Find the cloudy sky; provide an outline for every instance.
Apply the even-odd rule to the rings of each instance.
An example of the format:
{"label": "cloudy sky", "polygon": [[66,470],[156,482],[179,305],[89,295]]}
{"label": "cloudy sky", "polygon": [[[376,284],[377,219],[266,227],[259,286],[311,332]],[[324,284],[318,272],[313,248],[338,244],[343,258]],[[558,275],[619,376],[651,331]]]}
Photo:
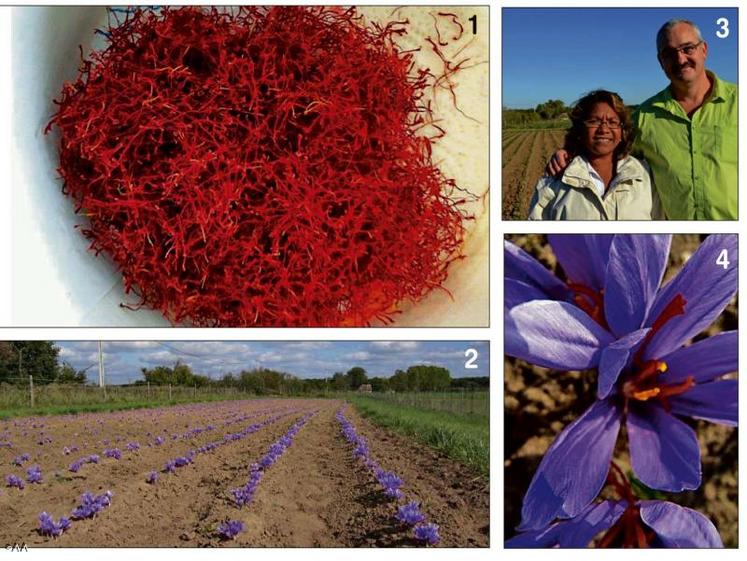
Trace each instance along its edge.
{"label": "cloudy sky", "polygon": [[[353,366],[361,366],[372,376],[391,376],[396,369],[406,369],[411,365],[424,363],[444,366],[450,370],[452,377],[489,376],[489,342],[455,341],[342,341],[322,342],[318,341],[268,342],[223,341],[219,342],[170,341],[166,342],[147,341],[127,342],[103,342],[106,378],[108,384],[120,384],[142,379],[141,368],[150,368],[160,365],[173,366],[177,359],[188,364],[195,373],[218,378],[225,373],[260,367],[265,367],[290,373],[302,378],[326,378],[338,371],[345,372]],[[98,345],[96,341],[57,341],[56,345],[61,348],[60,359],[79,370],[98,363]],[[98,380],[98,366],[94,366],[86,372],[91,381]],[[467,362],[478,368],[465,368]]]}

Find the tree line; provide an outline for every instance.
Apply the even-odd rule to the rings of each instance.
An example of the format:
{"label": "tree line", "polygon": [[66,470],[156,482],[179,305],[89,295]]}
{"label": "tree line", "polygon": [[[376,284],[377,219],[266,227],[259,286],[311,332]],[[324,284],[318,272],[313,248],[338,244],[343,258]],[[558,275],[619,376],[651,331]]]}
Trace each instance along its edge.
{"label": "tree line", "polygon": [[[181,386],[202,388],[213,387],[229,387],[260,395],[279,394],[306,394],[345,391],[401,392],[408,391],[446,391],[454,389],[488,390],[489,378],[470,378],[452,379],[448,369],[440,366],[420,364],[411,366],[405,370],[397,370],[389,377],[369,375],[363,367],[355,366],[344,372],[335,372],[329,377],[300,379],[295,375],[266,368],[259,368],[226,374],[217,379],[195,373],[189,365],[178,360],[171,366],[162,365],[151,368],[141,368],[142,378],[130,385]],[[48,341],[22,341],[0,342],[0,384],[27,385],[29,375],[33,375],[35,385],[54,383],[86,384],[86,373],[94,364],[79,371],[59,358],[60,348]]]}
{"label": "tree line", "polygon": [[17,385],[27,384],[29,375],[33,375],[35,384],[41,385],[55,383],[86,384],[86,371],[91,368],[93,364],[82,370],[77,370],[67,363],[59,360],[60,349],[51,342],[47,341],[20,341],[6,342],[0,341],[0,383],[9,383]]}

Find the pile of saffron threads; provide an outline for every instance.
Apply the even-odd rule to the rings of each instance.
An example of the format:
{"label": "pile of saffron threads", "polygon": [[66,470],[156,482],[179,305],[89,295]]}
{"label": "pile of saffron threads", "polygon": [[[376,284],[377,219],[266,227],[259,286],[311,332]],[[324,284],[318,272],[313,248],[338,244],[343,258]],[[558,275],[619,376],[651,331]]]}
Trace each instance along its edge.
{"label": "pile of saffron threads", "polygon": [[84,59],[76,82],[65,85],[47,131],[56,126],[60,139],[59,173],[67,193],[89,222],[82,230],[94,252],[107,254],[121,271],[126,289],[141,299],[137,306],[160,310],[172,323],[202,326],[309,326],[366,325],[375,320],[389,322],[401,303],[418,300],[445,281],[449,264],[460,257],[467,213],[462,209],[466,194],[440,172],[431,158],[432,141],[441,136],[425,96],[440,78],[415,65],[413,53],[397,48],[396,37],[406,33],[407,21],[365,26],[354,9],[311,7],[173,8],[129,10],[107,29],[108,46]]}

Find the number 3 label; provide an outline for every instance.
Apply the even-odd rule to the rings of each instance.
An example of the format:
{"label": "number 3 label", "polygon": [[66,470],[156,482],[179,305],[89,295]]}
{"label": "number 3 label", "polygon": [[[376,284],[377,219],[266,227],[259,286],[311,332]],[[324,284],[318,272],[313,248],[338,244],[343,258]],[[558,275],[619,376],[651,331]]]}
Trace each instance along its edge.
{"label": "number 3 label", "polygon": [[730,262],[728,259],[728,249],[722,249],[716,261],[716,264],[723,267],[724,270],[728,269]]}
{"label": "number 3 label", "polygon": [[468,358],[464,366],[465,369],[478,369],[478,365],[476,363],[478,356],[478,352],[475,348],[470,348],[465,351],[464,355]]}
{"label": "number 3 label", "polygon": [[722,17],[716,20],[716,24],[721,28],[716,32],[716,36],[721,39],[727,38],[730,32],[729,27],[729,19]]}

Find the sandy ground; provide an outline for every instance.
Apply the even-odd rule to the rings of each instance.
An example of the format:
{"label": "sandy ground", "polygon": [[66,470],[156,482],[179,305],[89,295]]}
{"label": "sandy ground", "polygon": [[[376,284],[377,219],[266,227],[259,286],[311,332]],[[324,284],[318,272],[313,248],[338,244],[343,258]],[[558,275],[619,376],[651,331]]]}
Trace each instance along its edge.
{"label": "sandy ground", "polygon": [[[409,532],[395,521],[396,503],[387,499],[371,474],[355,459],[334,415],[342,402],[330,400],[257,400],[108,414],[37,418],[8,421],[0,425],[0,475],[25,475],[27,466],[40,465],[44,479],[42,485],[27,484],[24,490],[4,487],[0,493],[0,543],[26,543],[30,547],[191,547],[218,546],[265,547],[317,547],[415,546]],[[489,499],[487,482],[435,451],[371,425],[348,407],[345,414],[368,440],[373,458],[403,479],[407,500],[418,500],[429,521],[440,525],[441,545],[455,547],[487,546],[489,533]],[[318,411],[301,430],[279,461],[266,471],[252,503],[239,509],[231,502],[230,490],[246,483],[250,466],[297,420],[310,411]],[[100,494],[108,489],[114,493],[113,503],[93,520],[78,521],[56,541],[37,533],[37,515],[44,510],[56,517],[70,513],[85,490]],[[194,462],[172,474],[161,473],[155,486],[144,482],[149,471],[162,469],[166,461],[250,425],[278,415],[283,417],[241,440],[196,456]],[[116,446],[123,451],[122,460],[102,459],[98,465],[85,464],[76,475],[66,468],[77,458]],[[220,522],[230,519],[243,521],[247,529],[233,541],[221,541],[214,531]],[[19,468],[10,462],[25,451],[32,459]],[[124,449],[129,441],[138,441],[141,449],[130,453]],[[80,450],[64,456],[63,447],[76,445]],[[158,434],[167,439],[160,447],[153,444]],[[196,434],[191,429],[215,427]],[[9,440],[14,447],[1,446]]]}

